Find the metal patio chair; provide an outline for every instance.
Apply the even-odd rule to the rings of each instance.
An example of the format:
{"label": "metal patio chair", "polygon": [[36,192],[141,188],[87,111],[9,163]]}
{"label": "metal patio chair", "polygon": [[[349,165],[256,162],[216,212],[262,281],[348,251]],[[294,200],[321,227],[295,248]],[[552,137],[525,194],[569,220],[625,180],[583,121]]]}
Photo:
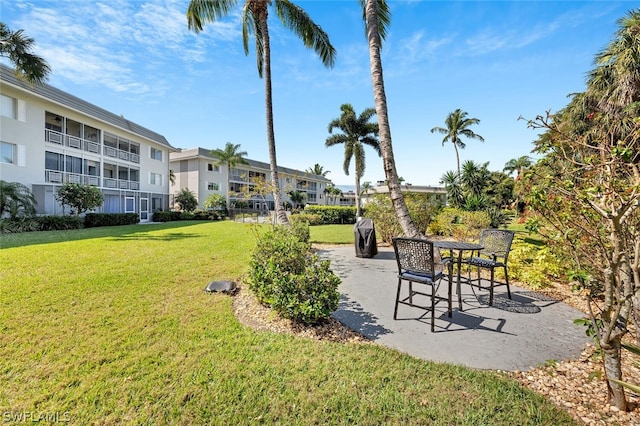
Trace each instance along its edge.
{"label": "metal patio chair", "polygon": [[[414,238],[397,237],[392,239],[398,267],[398,285],[393,318],[397,320],[398,306],[402,304],[423,309],[431,312],[431,331],[434,332],[435,307],[438,302],[448,302],[448,317],[452,316],[451,268],[449,267],[448,285],[449,284],[447,297],[436,295],[444,274],[445,265],[440,258],[439,250],[435,248],[432,241]],[[402,281],[409,281],[408,296],[401,299]],[[427,286],[428,289],[414,290],[414,283]],[[428,306],[417,300],[425,297],[431,301]]]}
{"label": "metal patio chair", "polygon": [[[489,302],[489,306],[493,305],[494,288],[500,286],[506,286],[509,300],[511,296],[508,277],[508,266],[507,268],[508,257],[514,236],[514,231],[496,229],[486,229],[481,232],[479,243],[483,248],[461,262],[468,264],[468,283],[483,290],[488,288],[482,286],[480,273],[482,269],[490,269]],[[505,276],[505,282],[499,282],[495,280],[495,268],[503,268]],[[477,278],[471,279],[471,271],[472,267],[477,268]]]}

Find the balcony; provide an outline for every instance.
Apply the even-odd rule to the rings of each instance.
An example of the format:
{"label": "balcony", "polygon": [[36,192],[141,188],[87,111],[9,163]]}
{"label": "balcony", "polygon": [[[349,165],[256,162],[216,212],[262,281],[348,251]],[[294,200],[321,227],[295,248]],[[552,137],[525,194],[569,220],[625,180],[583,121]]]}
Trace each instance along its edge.
{"label": "balcony", "polygon": [[51,183],[55,183],[59,184],[68,183],[85,184],[93,186],[99,186],[100,180],[100,176],[78,174],[53,170],[45,170],[45,181]]}
{"label": "balcony", "polygon": [[[45,129],[45,142],[51,143],[92,153],[99,154],[101,144],[99,142],[65,134],[51,129]],[[108,146],[104,146],[103,153],[104,156],[110,157],[138,164],[140,163],[140,155],[137,153],[127,151]]]}

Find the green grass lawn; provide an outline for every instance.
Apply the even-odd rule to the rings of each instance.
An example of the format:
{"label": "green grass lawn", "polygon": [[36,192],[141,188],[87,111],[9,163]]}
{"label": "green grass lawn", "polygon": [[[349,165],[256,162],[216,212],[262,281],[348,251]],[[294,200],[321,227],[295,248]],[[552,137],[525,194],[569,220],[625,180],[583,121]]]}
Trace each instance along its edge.
{"label": "green grass lawn", "polygon": [[[16,415],[20,413],[55,413],[75,424],[316,424],[418,424],[453,425],[574,424],[566,413],[556,409],[554,405],[500,374],[423,361],[376,345],[326,343],[266,332],[257,332],[238,323],[232,312],[230,296],[206,294],[203,290],[211,280],[239,280],[245,273],[254,241],[252,226],[228,222],[185,222],[0,236],[0,413]],[[335,229],[312,228],[312,239],[318,242],[339,242],[338,232],[354,231],[351,225]]]}

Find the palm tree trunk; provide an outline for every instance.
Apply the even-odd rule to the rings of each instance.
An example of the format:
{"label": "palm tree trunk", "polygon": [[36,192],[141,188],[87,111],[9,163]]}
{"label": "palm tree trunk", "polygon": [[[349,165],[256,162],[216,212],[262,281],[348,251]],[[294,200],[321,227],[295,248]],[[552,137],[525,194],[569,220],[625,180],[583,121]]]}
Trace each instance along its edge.
{"label": "palm tree trunk", "polygon": [[459,157],[459,153],[457,145],[457,140],[456,142],[455,138],[452,140],[455,151],[456,156],[457,168],[457,173],[459,179],[461,176],[460,161]]}
{"label": "palm tree trunk", "polygon": [[263,55],[265,90],[265,98],[267,133],[269,156],[272,187],[277,224],[290,225],[287,216],[282,204],[279,182],[279,177],[277,169],[276,150],[275,136],[273,120],[272,88],[271,81],[270,52],[270,44],[267,21],[267,10],[265,6],[263,13],[259,17],[260,25],[263,37],[264,48]]}
{"label": "palm tree trunk", "polygon": [[378,119],[380,142],[383,161],[383,166],[393,206],[400,225],[405,235],[411,237],[418,237],[422,234],[411,217],[403,197],[398,179],[393,152],[390,128],[389,124],[380,50],[380,41],[377,17],[377,0],[367,0],[365,7],[366,30],[369,47],[370,65],[375,104],[376,112]]}
{"label": "palm tree trunk", "polygon": [[356,168],[355,177],[355,196],[356,216],[356,220],[360,220],[359,219],[362,215],[361,209],[360,190],[360,179],[361,171],[357,169]]}

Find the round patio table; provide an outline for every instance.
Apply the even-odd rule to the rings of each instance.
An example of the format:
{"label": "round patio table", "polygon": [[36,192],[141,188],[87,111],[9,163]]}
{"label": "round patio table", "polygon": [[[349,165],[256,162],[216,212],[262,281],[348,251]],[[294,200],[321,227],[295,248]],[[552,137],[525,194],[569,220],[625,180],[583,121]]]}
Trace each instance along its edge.
{"label": "round patio table", "polygon": [[[457,267],[457,276],[456,291],[458,296],[459,310],[463,311],[462,305],[461,286],[461,271],[462,255],[464,251],[476,251],[481,250],[485,247],[477,243],[466,242],[460,241],[446,240],[444,241],[434,241],[433,244],[440,249],[449,250],[451,255],[451,266],[455,263]],[[455,250],[457,253],[457,258],[452,254]]]}

